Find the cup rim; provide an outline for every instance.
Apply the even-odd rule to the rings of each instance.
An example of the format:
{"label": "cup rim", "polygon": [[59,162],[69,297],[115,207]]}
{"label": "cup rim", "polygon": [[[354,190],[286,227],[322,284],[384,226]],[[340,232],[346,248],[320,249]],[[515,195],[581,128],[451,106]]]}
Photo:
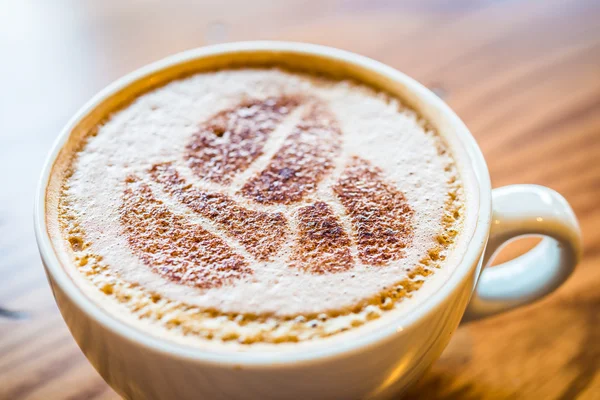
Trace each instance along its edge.
{"label": "cup rim", "polygon": [[[363,350],[398,335],[398,325],[406,329],[431,314],[467,279],[478,264],[489,233],[491,218],[491,184],[486,163],[479,147],[467,127],[448,105],[423,85],[399,71],[378,61],[348,51],[320,45],[295,42],[271,41],[246,41],[206,46],[175,54],[140,68],[114,81],[88,101],[69,121],[61,131],[45,161],[36,191],[34,213],[34,230],[40,254],[49,279],[84,313],[107,330],[137,345],[183,359],[221,365],[249,366],[269,368],[294,365],[339,357]],[[258,51],[274,51],[317,56],[366,69],[404,85],[412,92],[450,120],[455,128],[456,138],[467,157],[464,161],[475,177],[475,186],[479,189],[477,216],[472,236],[467,240],[463,256],[445,283],[415,309],[375,332],[367,332],[347,342],[342,340],[334,346],[309,348],[301,352],[232,352],[213,351],[180,344],[148,334],[130,325],[105,311],[79,288],[58,259],[49,235],[46,217],[46,193],[52,169],[61,149],[80,120],[105,99],[136,81],[160,70],[193,60],[221,54]]]}

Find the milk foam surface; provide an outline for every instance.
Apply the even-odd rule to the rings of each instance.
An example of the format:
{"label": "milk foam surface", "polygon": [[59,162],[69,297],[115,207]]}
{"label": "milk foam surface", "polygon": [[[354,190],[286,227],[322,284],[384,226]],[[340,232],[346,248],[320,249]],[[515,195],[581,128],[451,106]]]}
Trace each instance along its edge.
{"label": "milk foam surface", "polygon": [[[76,261],[83,276],[96,286],[87,288],[114,312],[134,324],[139,318],[146,328],[155,323],[176,336],[195,336],[197,332],[213,329],[203,340],[241,338],[248,342],[301,340],[330,335],[361,324],[384,313],[412,307],[416,302],[405,299],[419,292],[425,295],[437,289],[450,272],[444,262],[460,227],[464,201],[459,176],[440,138],[412,111],[386,95],[352,82],[339,82],[271,69],[246,69],[200,74],[170,83],[144,95],[110,117],[76,156],[62,194],[65,213],[72,217],[65,229],[65,241],[70,240],[74,259],[79,260],[77,252],[85,251],[85,262]],[[145,230],[126,230],[132,216],[125,193],[132,190],[132,208],[143,187],[172,217],[169,228],[181,222],[181,235],[189,235],[191,226],[198,226],[234,254],[241,267],[207,272],[219,284],[198,285],[207,277],[175,279],[150,264],[176,256],[147,257],[148,245],[136,241]],[[190,142],[201,126],[226,110],[270,99],[297,99],[292,103],[270,105],[283,113],[273,116],[273,126],[256,158],[241,172],[232,171],[228,178],[213,179],[192,166]],[[310,115],[323,111],[327,115],[314,118],[326,125],[309,128],[337,139],[314,147],[326,151],[314,156],[325,169],[316,185],[304,184],[302,196],[289,201],[268,201],[243,186],[267,168],[297,127]],[[244,240],[244,233],[234,235],[224,221],[200,208],[194,193],[222,195],[244,209],[281,217],[282,243],[265,255]],[[370,231],[361,236],[361,210],[352,215],[353,200],[345,201],[340,191],[355,191],[373,182],[374,191],[388,189],[387,200],[404,203],[393,215],[406,221],[389,229],[390,244],[372,244]],[[132,292],[123,296],[111,285],[122,281]],[[349,167],[356,163],[367,166],[352,176]],[[74,230],[80,235],[84,246],[68,237]],[[315,230],[326,220],[326,229],[315,239]],[[215,134],[227,142],[229,133],[216,130]],[[301,248],[315,243],[317,255]],[[160,176],[153,178],[151,171],[158,165]],[[304,333],[319,324],[318,334]],[[176,315],[166,324],[164,314]],[[345,178],[349,189],[338,186]],[[182,184],[173,184],[173,172]],[[77,229],[68,226],[76,220]],[[285,332],[286,323],[294,327]]]}

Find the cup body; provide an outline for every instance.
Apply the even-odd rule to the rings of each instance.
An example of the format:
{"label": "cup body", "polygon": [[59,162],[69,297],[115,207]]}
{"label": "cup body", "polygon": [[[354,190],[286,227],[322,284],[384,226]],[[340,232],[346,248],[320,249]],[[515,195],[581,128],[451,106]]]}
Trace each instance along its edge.
{"label": "cup body", "polygon": [[[35,212],[35,229],[42,260],[59,309],[77,343],[91,363],[112,388],[125,398],[138,399],[267,399],[336,399],[385,398],[404,389],[416,380],[440,355],[463,316],[481,270],[482,258],[490,230],[491,208],[491,187],[486,165],[474,139],[462,122],[446,104],[426,88],[398,71],[370,59],[339,50],[313,45],[277,42],[244,42],[202,48],[176,55],[143,68],[112,84],[89,102],[66,126],[48,159],[38,189]],[[97,125],[103,116],[141,93],[176,77],[199,71],[234,66],[270,64],[351,77],[398,95],[432,122],[451,147],[472,182],[468,214],[474,221],[463,256],[446,283],[420,306],[404,318],[350,342],[339,341],[331,348],[296,353],[244,354],[217,354],[172,344],[138,331],[113,318],[95,304],[78,288],[60,263],[49,238],[46,208],[46,192],[51,180],[51,171],[70,135],[80,134]]]}
{"label": "cup body", "polygon": [[473,275],[455,289],[448,299],[438,305],[434,311],[396,334],[354,351],[348,351],[332,356],[294,362],[248,365],[243,363],[211,361],[183,357],[151,347],[115,332],[84,312],[50,277],[56,300],[64,319],[76,341],[88,359],[108,384],[123,397],[129,399],[340,399],[387,398],[402,391],[416,381],[440,355],[460,321],[471,294]]}

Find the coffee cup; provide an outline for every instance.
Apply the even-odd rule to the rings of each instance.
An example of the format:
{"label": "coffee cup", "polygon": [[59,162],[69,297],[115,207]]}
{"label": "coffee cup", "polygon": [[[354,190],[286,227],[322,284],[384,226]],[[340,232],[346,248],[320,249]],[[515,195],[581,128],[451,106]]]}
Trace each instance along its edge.
{"label": "coffee cup", "polygon": [[[492,190],[485,160],[472,135],[456,114],[431,91],[399,71],[378,62],[349,52],[316,45],[280,42],[241,42],[205,47],[175,55],[142,68],[114,82],[88,102],[63,129],[46,162],[37,192],[34,215],[35,231],[42,260],[55,298],[67,326],[87,358],[111,387],[125,398],[145,399],[198,398],[246,399],[250,398],[317,399],[386,398],[401,392],[417,380],[440,355],[460,323],[483,318],[530,303],[554,291],[569,277],[581,256],[581,235],[575,215],[564,198],[551,189],[535,185],[515,185]],[[188,347],[152,336],[122,322],[103,310],[76,285],[59,260],[48,232],[47,195],[53,182],[51,172],[60,152],[69,151],[67,138],[93,130],[113,110],[141,93],[179,77],[198,72],[233,67],[278,66],[350,78],[384,90],[404,100],[436,127],[474,183],[467,211],[476,220],[466,248],[446,282],[413,311],[396,319],[389,319],[376,329],[327,347],[318,347],[297,352],[221,352]],[[511,240],[523,235],[539,235],[544,237],[535,248],[515,259],[491,268],[487,268],[495,253]]]}

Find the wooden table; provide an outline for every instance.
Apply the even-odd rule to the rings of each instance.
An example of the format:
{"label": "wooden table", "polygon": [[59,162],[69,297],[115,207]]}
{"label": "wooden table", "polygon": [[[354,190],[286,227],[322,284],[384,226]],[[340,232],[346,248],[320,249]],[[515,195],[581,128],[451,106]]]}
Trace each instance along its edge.
{"label": "wooden table", "polygon": [[[567,196],[580,219],[584,235],[584,259],[572,278],[560,290],[537,304],[460,328],[441,359],[408,397],[418,399],[600,399],[600,119],[600,1],[466,0],[444,1],[343,0],[295,1],[248,0],[209,2],[191,1],[61,1],[9,0],[0,5],[0,308],[0,399],[116,399],[116,395],[87,362],[67,330],[54,303],[38,257],[32,226],[32,199],[43,160],[60,128],[85,100],[114,79],[149,62],[175,52],[215,42],[255,39],[276,39],[315,42],[355,51],[397,67],[435,90],[457,111],[474,133],[488,161],[494,187],[515,183],[536,183],[552,187]],[[531,245],[530,241],[513,247],[504,259]]]}

